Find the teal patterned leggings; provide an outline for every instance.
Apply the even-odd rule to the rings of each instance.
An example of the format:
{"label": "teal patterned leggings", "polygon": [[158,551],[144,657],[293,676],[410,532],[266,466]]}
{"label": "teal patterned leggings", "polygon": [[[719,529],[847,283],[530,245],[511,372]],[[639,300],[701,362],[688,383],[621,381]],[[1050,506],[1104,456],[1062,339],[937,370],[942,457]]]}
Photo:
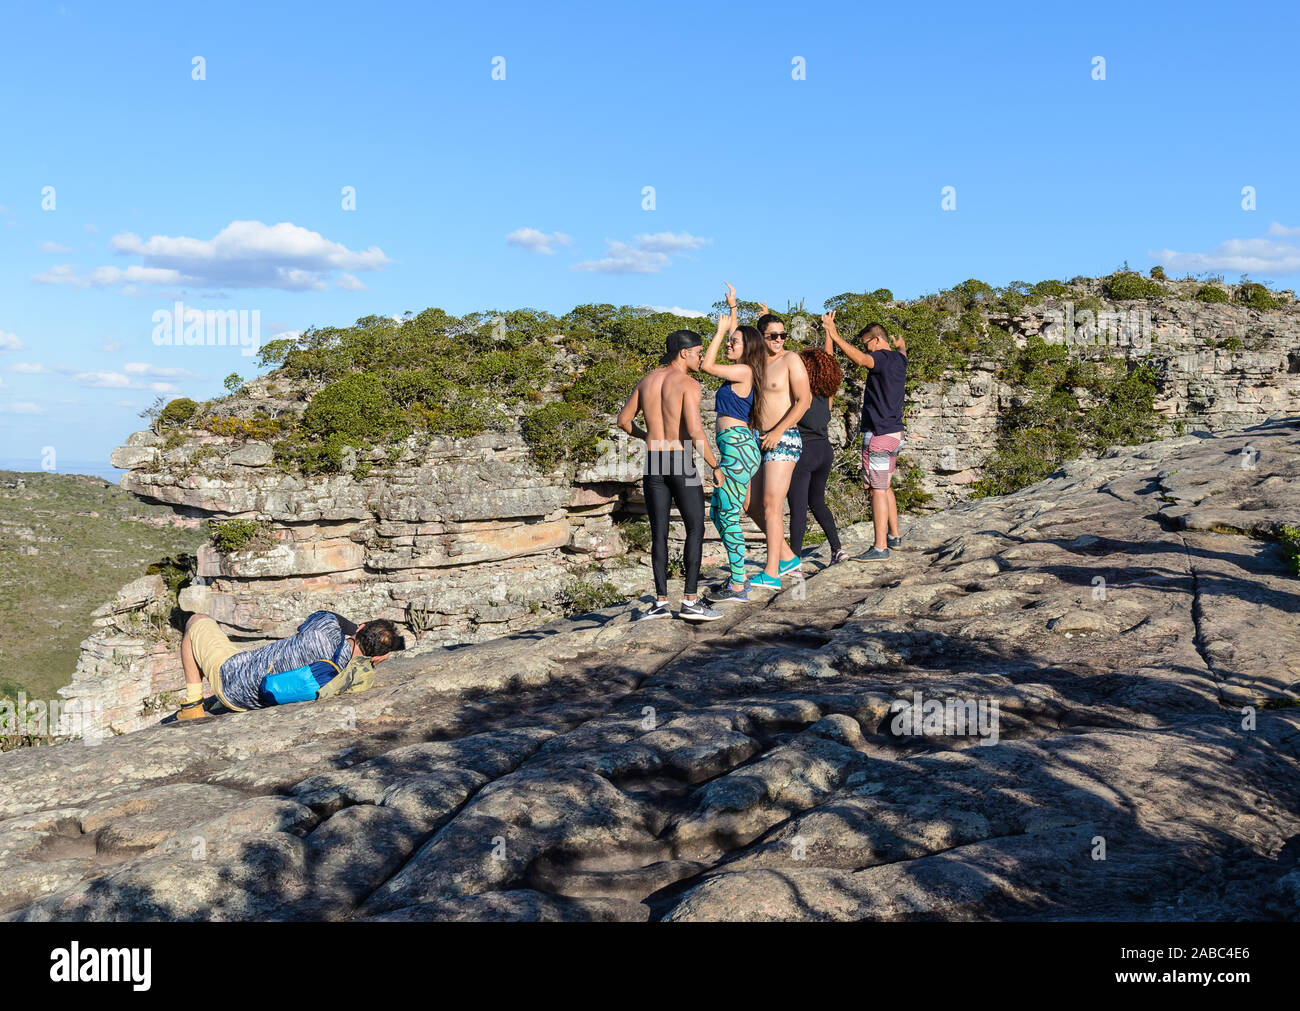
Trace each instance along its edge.
{"label": "teal patterned leggings", "polygon": [[761,462],[761,448],[755,435],[745,424],[723,429],[716,437],[721,459],[719,463],[724,476],[724,483],[713,491],[710,516],[727,549],[732,583],[739,584],[744,582],[745,541],[741,525],[741,519],[747,489]]}

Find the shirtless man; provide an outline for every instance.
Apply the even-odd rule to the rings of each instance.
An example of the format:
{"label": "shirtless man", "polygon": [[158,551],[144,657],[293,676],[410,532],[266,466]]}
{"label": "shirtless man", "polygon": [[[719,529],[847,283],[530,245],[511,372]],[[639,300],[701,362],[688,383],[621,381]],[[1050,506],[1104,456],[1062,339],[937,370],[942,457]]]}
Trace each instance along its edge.
{"label": "shirtless man", "polygon": [[[701,385],[691,374],[701,368],[702,338],[688,329],[670,333],[661,367],[649,373],[638,384],[618,416],[617,423],[624,432],[647,441],[643,489],[652,536],[652,562],[657,594],[656,605],[638,615],[636,621],[671,616],[667,598],[668,532],[671,506],[674,501],[686,527],[685,560],[685,586],[679,617],[696,622],[721,619],[722,613],[706,606],[696,595],[704,531],[704,492],[694,460],[694,448],[698,448],[713,471],[715,488],[724,480],[704,432],[701,416]],[[644,415],[646,431],[634,425],[638,411]]]}
{"label": "shirtless man", "polygon": [[765,532],[767,543],[767,562],[764,570],[751,578],[751,586],[780,589],[780,575],[798,570],[800,563],[784,536],[784,506],[794,470],[802,450],[802,439],[796,425],[811,403],[811,391],[806,369],[799,355],[784,348],[786,335],[784,321],[768,312],[765,303],[757,327],[764,339],[768,355],[765,375],[759,428],[755,430],[762,449],[762,465],[751,483],[746,513]]}

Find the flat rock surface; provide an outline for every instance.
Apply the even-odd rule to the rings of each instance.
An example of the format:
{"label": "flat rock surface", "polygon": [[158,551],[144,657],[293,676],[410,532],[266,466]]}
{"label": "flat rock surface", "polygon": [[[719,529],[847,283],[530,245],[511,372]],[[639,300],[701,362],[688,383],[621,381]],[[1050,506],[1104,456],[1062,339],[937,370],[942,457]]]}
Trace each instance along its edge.
{"label": "flat rock surface", "polygon": [[[1277,539],[1285,525],[1300,525],[1300,428],[1280,422],[1114,450],[1101,460],[1075,461],[1034,487],[904,523],[905,546],[885,561],[826,565],[825,547],[804,563],[804,575],[709,624],[631,621],[631,608],[609,610],[494,641],[387,662],[366,694],[139,731],[92,747],[76,743],[0,754],[0,918],[23,920],[248,919],[501,920],[1296,919],[1300,874],[1300,586]],[[844,532],[851,551],[869,547],[868,529]]]}

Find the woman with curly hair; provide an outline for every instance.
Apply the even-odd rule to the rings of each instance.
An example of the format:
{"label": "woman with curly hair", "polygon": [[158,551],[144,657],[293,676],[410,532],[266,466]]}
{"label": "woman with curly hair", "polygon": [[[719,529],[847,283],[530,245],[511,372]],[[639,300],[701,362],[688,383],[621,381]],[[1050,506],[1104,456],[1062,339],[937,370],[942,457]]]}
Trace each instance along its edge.
{"label": "woman with curly hair", "polygon": [[787,498],[790,510],[790,545],[796,556],[800,557],[809,508],[826,535],[832,553],[831,565],[842,561],[848,556],[841,544],[834,519],[825,499],[825,490],[834,460],[834,452],[828,437],[828,426],[831,413],[831,403],[842,382],[842,370],[830,353],[830,340],[828,336],[826,349],[810,349],[799,352],[809,377],[813,402],[797,424],[803,440],[803,452],[794,470]]}

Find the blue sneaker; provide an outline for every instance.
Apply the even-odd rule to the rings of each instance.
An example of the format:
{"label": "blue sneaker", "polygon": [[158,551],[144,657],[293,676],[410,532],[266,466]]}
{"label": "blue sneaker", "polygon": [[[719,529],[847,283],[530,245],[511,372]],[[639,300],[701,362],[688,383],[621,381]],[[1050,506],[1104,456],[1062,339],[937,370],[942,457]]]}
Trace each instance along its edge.
{"label": "blue sneaker", "polygon": [[740,590],[734,589],[730,583],[725,584],[716,594],[709,594],[711,604],[717,604],[732,602],[750,602],[749,593],[750,583],[747,579]]}
{"label": "blue sneaker", "polygon": [[767,575],[765,571],[761,571],[750,578],[749,582],[752,587],[772,589],[780,589],[781,585],[781,581],[779,577],[772,577]]}
{"label": "blue sneaker", "polygon": [[800,568],[801,562],[800,558],[796,557],[779,563],[778,568],[779,575],[784,575]]}

